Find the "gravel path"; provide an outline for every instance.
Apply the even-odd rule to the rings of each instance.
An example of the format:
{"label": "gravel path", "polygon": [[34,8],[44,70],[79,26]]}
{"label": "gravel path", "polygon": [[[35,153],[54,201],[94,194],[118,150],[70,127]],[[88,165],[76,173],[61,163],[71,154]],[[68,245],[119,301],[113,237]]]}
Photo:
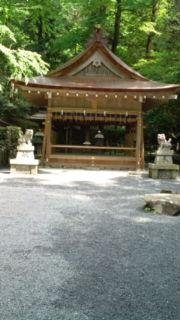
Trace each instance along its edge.
{"label": "gravel path", "polygon": [[47,169],[35,177],[15,176],[0,172],[0,320],[132,320],[178,320],[178,291],[180,291],[179,254],[180,244],[180,217],[172,217],[156,215],[152,213],[145,213],[142,208],[144,203],[143,198],[144,193],[158,192],[162,189],[180,189],[180,185],[178,181],[153,180],[143,176],[114,171],[67,170]]}

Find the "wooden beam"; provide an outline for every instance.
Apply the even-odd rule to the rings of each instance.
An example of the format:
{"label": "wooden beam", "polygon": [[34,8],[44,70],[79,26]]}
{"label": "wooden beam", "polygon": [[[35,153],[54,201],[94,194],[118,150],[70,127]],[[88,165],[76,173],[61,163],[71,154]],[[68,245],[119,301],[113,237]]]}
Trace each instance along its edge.
{"label": "wooden beam", "polygon": [[63,110],[63,113],[68,114],[68,113],[73,114],[83,114],[85,109],[86,113],[87,114],[95,115],[98,114],[103,114],[105,110],[108,117],[108,114],[113,115],[125,115],[127,111],[128,113],[128,115],[137,116],[139,112],[139,110],[128,110],[127,108],[115,109],[108,109],[104,110],[105,108],[100,109],[96,110],[95,107],[96,107],[94,103],[94,109],[90,108],[87,108],[83,107],[83,108],[78,107],[74,108],[70,107],[62,107],[64,106],[56,107],[52,107],[52,112],[54,113],[58,113],[60,114]]}
{"label": "wooden beam", "polygon": [[136,166],[136,158],[134,157],[126,157],[112,156],[84,155],[61,154],[60,154],[51,154],[51,155],[49,159],[49,163],[53,165],[53,166],[62,167],[60,166],[67,167],[75,167],[79,168],[86,167],[97,167],[119,169],[129,169],[134,170]]}
{"label": "wooden beam", "polygon": [[70,149],[74,149],[91,150],[114,150],[119,151],[126,150],[135,151],[136,149],[137,148],[129,147],[114,147],[100,146],[96,146],[88,145],[90,146],[82,145],[70,145],[64,144],[66,145],[60,144],[55,144],[51,145],[52,148],[56,148],[65,149],[63,148]]}

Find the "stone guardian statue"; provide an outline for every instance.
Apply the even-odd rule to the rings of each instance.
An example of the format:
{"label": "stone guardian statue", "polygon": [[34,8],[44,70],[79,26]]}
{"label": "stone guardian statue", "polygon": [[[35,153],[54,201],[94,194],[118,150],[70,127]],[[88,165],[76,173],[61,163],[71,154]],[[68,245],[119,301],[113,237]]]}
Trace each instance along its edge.
{"label": "stone guardian statue", "polygon": [[168,164],[172,164],[173,162],[172,157],[174,152],[173,151],[171,148],[172,148],[171,139],[166,140],[165,134],[158,134],[157,139],[159,146],[157,151],[156,152],[155,163],[158,164],[163,164],[167,163]]}
{"label": "stone guardian statue", "polygon": [[158,134],[157,138],[158,144],[159,144],[158,149],[155,154],[155,162],[153,163],[149,163],[149,177],[156,179],[176,179],[178,175],[179,167],[178,165],[174,164],[173,163],[173,153],[174,153],[172,149],[171,139],[167,140],[165,134],[161,133],[162,134]]}
{"label": "stone guardian statue", "polygon": [[25,134],[21,131],[19,136],[17,150],[17,154],[15,159],[10,159],[10,166],[11,164],[10,172],[13,173],[22,173],[37,174],[38,170],[39,160],[34,159],[34,146],[32,145],[33,131],[32,129],[26,129]]}

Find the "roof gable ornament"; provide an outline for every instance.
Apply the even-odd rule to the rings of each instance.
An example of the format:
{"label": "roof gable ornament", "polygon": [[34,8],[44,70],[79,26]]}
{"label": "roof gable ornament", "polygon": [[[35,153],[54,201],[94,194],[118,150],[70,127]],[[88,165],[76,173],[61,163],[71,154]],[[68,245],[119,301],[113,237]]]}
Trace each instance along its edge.
{"label": "roof gable ornament", "polygon": [[90,46],[95,42],[100,42],[104,44],[105,45],[107,45],[107,40],[103,33],[102,29],[100,24],[97,24],[95,27],[95,29],[88,42],[87,45]]}
{"label": "roof gable ornament", "polygon": [[97,68],[101,66],[102,62],[100,59],[101,58],[95,58],[93,61],[92,65]]}

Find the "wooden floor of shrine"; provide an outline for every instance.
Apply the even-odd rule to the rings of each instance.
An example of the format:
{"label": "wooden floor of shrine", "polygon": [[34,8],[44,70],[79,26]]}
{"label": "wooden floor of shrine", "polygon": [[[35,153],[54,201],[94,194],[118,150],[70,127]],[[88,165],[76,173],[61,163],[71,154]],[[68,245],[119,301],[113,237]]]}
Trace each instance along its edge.
{"label": "wooden floor of shrine", "polygon": [[49,158],[47,163],[55,167],[71,167],[75,168],[90,167],[96,167],[114,169],[126,169],[135,170],[136,168],[136,158],[134,157],[125,157],[113,156],[91,155],[79,155],[59,154],[50,154]]}

